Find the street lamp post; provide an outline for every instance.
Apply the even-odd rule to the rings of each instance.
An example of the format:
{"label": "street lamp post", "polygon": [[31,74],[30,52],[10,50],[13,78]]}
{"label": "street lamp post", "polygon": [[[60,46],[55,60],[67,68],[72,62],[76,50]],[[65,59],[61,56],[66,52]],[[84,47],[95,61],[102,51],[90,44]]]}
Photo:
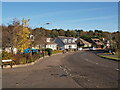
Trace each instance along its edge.
{"label": "street lamp post", "polygon": [[[43,52],[43,58],[45,55],[45,49],[43,49],[42,54]],[[47,23],[43,24],[43,26],[46,25],[52,24],[48,22]],[[46,48],[46,43],[44,43],[44,47]],[[40,25],[39,23],[38,25]],[[36,24],[36,26],[37,26],[37,25]],[[41,28],[42,28],[42,27],[41,26]],[[43,35],[44,37],[44,34]]]}

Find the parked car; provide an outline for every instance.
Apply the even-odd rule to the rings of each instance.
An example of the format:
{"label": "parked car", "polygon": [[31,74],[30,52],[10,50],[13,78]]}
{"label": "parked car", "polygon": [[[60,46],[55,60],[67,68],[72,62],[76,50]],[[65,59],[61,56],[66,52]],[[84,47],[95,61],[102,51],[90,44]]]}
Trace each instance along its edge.
{"label": "parked car", "polygon": [[80,48],[78,48],[79,51],[80,49],[80,51],[84,49]]}
{"label": "parked car", "polygon": [[94,47],[90,48],[88,49],[90,50],[96,50],[96,48]]}

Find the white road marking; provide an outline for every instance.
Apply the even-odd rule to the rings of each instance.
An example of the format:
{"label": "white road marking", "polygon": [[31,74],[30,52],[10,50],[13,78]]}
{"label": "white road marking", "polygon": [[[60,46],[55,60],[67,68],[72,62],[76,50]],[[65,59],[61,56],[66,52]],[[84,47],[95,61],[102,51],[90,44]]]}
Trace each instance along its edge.
{"label": "white road marking", "polygon": [[72,70],[69,68],[66,67],[68,66],[64,66],[64,67],[60,65],[59,66],[62,70],[66,72],[66,74],[70,76],[71,77],[75,77],[71,74],[69,73],[71,72],[68,72]]}
{"label": "white road marking", "polygon": [[66,69],[63,70],[66,71]]}
{"label": "white road marking", "polygon": [[61,66],[60,64],[60,68],[63,68]]}
{"label": "white road marking", "polygon": [[68,68],[69,72],[70,71],[72,70]]}
{"label": "white road marking", "polygon": [[67,70],[66,72],[67,76],[69,74]]}

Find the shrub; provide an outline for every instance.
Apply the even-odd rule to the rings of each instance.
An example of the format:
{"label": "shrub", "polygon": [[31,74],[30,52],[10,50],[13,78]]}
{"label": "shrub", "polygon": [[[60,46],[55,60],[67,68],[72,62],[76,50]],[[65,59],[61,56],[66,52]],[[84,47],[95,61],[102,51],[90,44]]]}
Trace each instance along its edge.
{"label": "shrub", "polygon": [[49,56],[53,55],[52,54],[52,49],[48,48],[46,48],[45,51],[47,51]]}
{"label": "shrub", "polygon": [[26,61],[26,57],[22,54],[18,54],[14,55],[14,60],[16,64],[19,64],[24,63],[25,61],[26,64],[25,59]]}
{"label": "shrub", "polygon": [[2,53],[2,58],[3,60],[10,59],[12,58],[12,54],[4,51]]}
{"label": "shrub", "polygon": [[48,55],[48,51],[45,51],[45,55]]}
{"label": "shrub", "polygon": [[35,61],[35,60],[40,58],[40,54],[36,54],[32,55],[32,56],[31,60],[34,61]]}
{"label": "shrub", "polygon": [[69,52],[72,50],[68,49],[68,53]]}
{"label": "shrub", "polygon": [[20,59],[19,63],[21,64],[25,64],[27,60],[26,59],[25,57],[24,57]]}
{"label": "shrub", "polygon": [[52,54],[61,53],[62,53],[62,50],[54,50],[52,53]]}
{"label": "shrub", "polygon": [[14,56],[16,65],[17,64],[21,64],[30,63],[34,61],[35,61],[35,60],[40,58],[40,54],[33,54],[31,57],[30,54],[17,54],[15,55]]}
{"label": "shrub", "polygon": [[52,49],[50,48],[46,48],[45,51],[50,51],[51,50],[52,52]]}

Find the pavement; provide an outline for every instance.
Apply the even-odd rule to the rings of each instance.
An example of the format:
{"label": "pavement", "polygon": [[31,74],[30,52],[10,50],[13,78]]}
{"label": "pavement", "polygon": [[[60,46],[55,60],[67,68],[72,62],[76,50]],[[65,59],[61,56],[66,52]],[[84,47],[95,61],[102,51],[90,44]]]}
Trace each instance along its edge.
{"label": "pavement", "polygon": [[73,52],[64,54],[60,54],[45,58],[39,61],[33,65],[29,65],[24,67],[8,68],[3,69],[2,74],[3,75],[2,78],[3,88],[117,88],[118,86],[118,80],[119,82],[118,74],[119,70],[118,66],[118,62],[114,61],[110,61],[103,58],[101,58],[97,56],[95,51],[81,51],[79,52]]}

